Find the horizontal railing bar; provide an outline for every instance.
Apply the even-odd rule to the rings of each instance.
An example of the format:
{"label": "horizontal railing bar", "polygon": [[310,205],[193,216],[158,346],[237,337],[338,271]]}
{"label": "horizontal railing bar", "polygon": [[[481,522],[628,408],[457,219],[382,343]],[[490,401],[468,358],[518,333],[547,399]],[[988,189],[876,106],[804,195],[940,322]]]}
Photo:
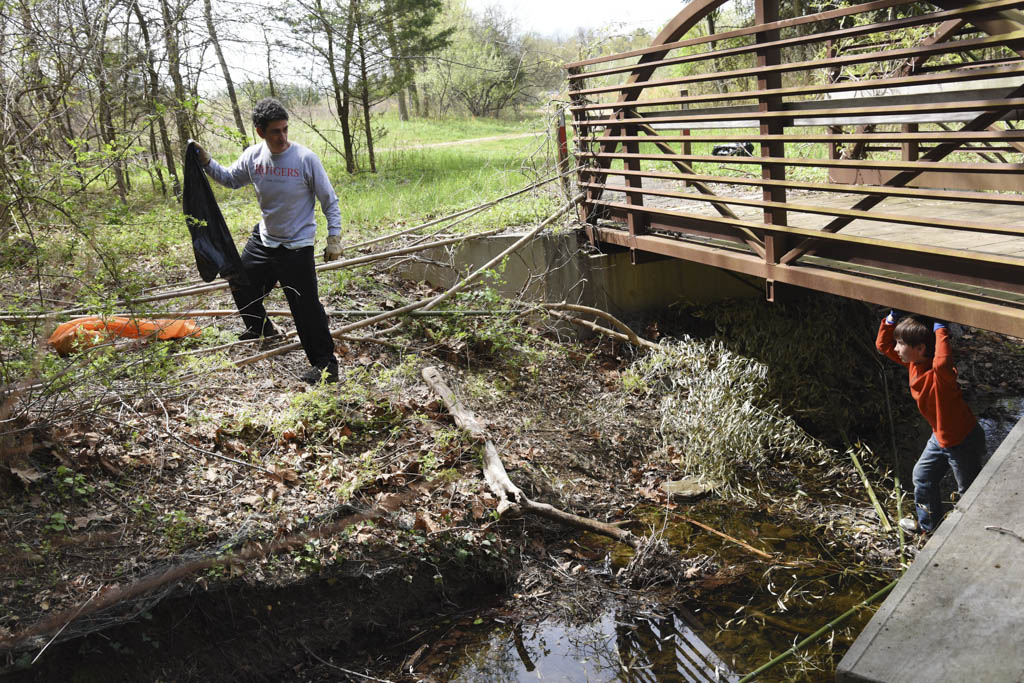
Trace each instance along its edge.
{"label": "horizontal railing bar", "polygon": [[[990,289],[1004,295],[1002,302],[1012,301],[1024,306],[1024,286],[1016,284],[1019,277],[1016,267],[1011,268],[1012,273],[1007,273],[1007,268],[989,266],[980,270],[970,261],[919,252],[909,255],[873,245],[858,245],[835,243],[815,244],[815,253],[804,257],[798,265],[803,266],[819,266],[822,260],[832,261],[829,267],[838,270],[842,267],[859,269],[863,267],[898,272],[904,276],[938,279],[965,287]],[[695,227],[695,221],[667,216],[649,216],[649,229],[653,231],[666,231],[672,234],[674,240],[690,243],[694,237],[706,236],[709,226]],[[725,243],[722,248],[735,250],[735,243],[725,238],[711,235],[710,239]],[[623,210],[611,209],[609,215],[619,220],[626,220]],[[1012,277],[1007,280],[991,276],[996,270]],[[789,264],[774,264],[784,266]]]}
{"label": "horizontal railing bar", "polygon": [[[979,14],[988,14],[996,11],[1024,6],[1024,0],[1000,0],[996,2],[977,4],[951,10],[945,10],[923,15],[899,18],[894,20],[777,40],[763,43],[752,43],[748,45],[668,58],[642,63],[621,66],[585,73],[586,78],[593,78],[635,71],[639,69],[649,69],[746,54],[767,49],[777,49],[823,42],[836,39],[848,38],[942,22],[951,19],[964,18]],[[878,43],[876,47],[892,43]]]}
{"label": "horizontal railing bar", "polygon": [[672,216],[688,220],[712,223],[774,234],[791,235],[811,238],[828,243],[842,243],[918,254],[923,253],[967,262],[973,264],[1019,268],[1024,279],[1024,259],[908,243],[837,233],[828,233],[813,229],[778,225],[754,221],[696,214],[654,207],[625,204],[603,200],[596,200],[588,203],[631,212]]}
{"label": "horizontal railing bar", "polygon": [[816,183],[788,180],[734,178],[734,177],[649,171],[638,171],[622,169],[601,169],[600,171],[584,168],[580,171],[595,175],[610,175],[642,177],[646,178],[761,187],[777,187],[802,190],[849,194],[882,195],[895,198],[909,198],[932,199],[1012,206],[1024,206],[1024,195],[1017,193],[998,193],[971,191],[939,190],[928,188],[894,187],[863,185],[850,185],[830,183]]}
{"label": "horizontal railing bar", "polygon": [[906,310],[913,310],[939,318],[1018,337],[1024,337],[1024,318],[1019,307],[980,302],[961,295],[955,296],[923,289],[920,284],[894,284],[888,281],[880,282],[868,275],[824,268],[814,265],[784,266],[767,263],[749,254],[657,235],[629,235],[624,230],[595,227],[595,234],[600,242],[702,263],[757,277],[770,279],[824,292]]}
{"label": "horizontal railing bar", "polygon": [[839,92],[853,92],[886,88],[941,84],[953,82],[981,81],[989,79],[1024,75],[1024,63],[1017,61],[1013,67],[995,67],[983,70],[962,69],[956,64],[956,70],[930,72],[918,75],[874,80],[854,81],[807,86],[795,86],[772,89],[692,95],[646,100],[633,100],[626,102],[612,102],[570,106],[569,110],[573,112],[609,109],[636,109],[644,107],[754,99],[760,96],[799,96]]}
{"label": "horizontal railing bar", "polygon": [[996,234],[1017,237],[1024,236],[1024,229],[961,221],[956,222],[947,220],[920,218],[912,216],[803,204],[788,201],[779,202],[704,194],[679,192],[652,188],[639,188],[622,185],[609,185],[600,183],[580,182],[580,186],[600,189],[610,191],[680,199],[709,203],[718,203],[759,208],[777,208],[795,212],[835,217],[839,216],[867,221],[900,224],[977,233]]}
{"label": "horizontal railing bar", "polygon": [[939,103],[929,103],[923,112],[921,104],[858,107],[854,108],[856,101],[851,101],[845,107],[816,109],[784,109],[762,112],[752,110],[728,113],[695,113],[691,115],[654,116],[630,118],[604,118],[573,122],[576,127],[597,127],[616,128],[634,124],[645,124],[684,123],[688,121],[731,121],[833,117],[840,116],[850,118],[889,115],[929,114],[958,112],[1012,110],[1024,108],[1024,98],[1007,98],[992,100],[979,100]]}
{"label": "horizontal railing bar", "polygon": [[659,142],[781,142],[796,143],[815,142],[819,143],[842,142],[908,142],[935,143],[956,141],[969,142],[993,142],[1024,141],[1024,128],[1001,131],[977,131],[969,132],[949,131],[926,131],[914,133],[888,132],[844,133],[829,134],[771,135],[752,134],[748,135],[710,135],[706,134],[642,136],[638,135],[589,135],[576,137],[576,141],[593,143],[604,142],[632,142],[653,144]]}
{"label": "horizontal railing bar", "polygon": [[569,91],[570,98],[612,92],[623,93],[643,90],[647,88],[700,82],[717,81],[748,76],[759,76],[769,73],[782,73],[879,61],[887,61],[952,53],[1001,45],[1012,42],[1024,40],[1024,30],[973,39],[927,45],[831,58],[827,60],[813,60],[758,67],[751,67],[722,72],[706,73],[656,81],[647,81]]}
{"label": "horizontal railing bar", "polygon": [[[958,280],[946,282],[928,282],[928,291],[953,296],[968,298],[972,301],[1003,307],[1012,307],[1024,311],[1024,301],[1019,299],[1020,294],[1006,290],[995,289],[990,286],[963,282]],[[865,263],[859,260],[855,262],[848,262],[829,257],[810,256],[800,265],[815,268],[823,268],[833,272],[857,274],[875,280],[905,285],[915,280],[906,280],[908,273]],[[932,277],[925,276],[932,281]]]}
{"label": "horizontal railing bar", "polygon": [[[831,268],[847,267],[881,269],[896,272],[906,276],[936,279],[966,287],[988,289],[999,293],[1003,302],[1013,302],[1018,306],[1024,306],[1024,281],[1020,280],[1019,267],[991,266],[979,269],[972,261],[918,251],[910,254],[868,244],[817,243],[814,255],[805,255],[798,266],[816,266],[823,260],[832,261]],[[712,244],[716,241],[719,248],[743,252],[736,242],[723,235],[717,236],[708,232],[715,226],[687,219],[661,215],[647,216],[649,230],[670,232],[674,240],[683,243]],[[623,221],[627,219],[626,212],[610,208],[608,217]],[[789,264],[779,263],[774,265],[784,266]],[[626,230],[619,228],[621,232],[628,234]]]}
{"label": "horizontal railing bar", "polygon": [[[903,5],[912,4],[913,0],[878,0],[878,1],[787,19],[765,24],[737,29],[731,31],[672,42],[608,56],[597,57],[565,64],[564,69],[576,69],[599,63],[642,56],[648,54],[723,40],[755,34],[765,31],[787,28],[859,14],[870,11],[875,11]],[[569,79],[585,77],[587,74],[570,74]]]}
{"label": "horizontal railing bar", "polygon": [[753,165],[771,165],[834,168],[854,168],[863,169],[937,171],[968,173],[1024,173],[1024,164],[1002,163],[992,163],[978,164],[917,161],[803,159],[784,157],[757,157],[657,154],[621,153],[601,153],[577,152],[577,157],[608,159],[701,162]]}

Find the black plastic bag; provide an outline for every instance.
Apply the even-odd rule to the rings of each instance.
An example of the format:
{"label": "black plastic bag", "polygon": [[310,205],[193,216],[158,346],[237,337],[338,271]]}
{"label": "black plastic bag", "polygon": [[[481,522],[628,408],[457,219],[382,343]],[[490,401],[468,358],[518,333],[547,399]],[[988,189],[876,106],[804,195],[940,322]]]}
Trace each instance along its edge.
{"label": "black plastic bag", "polygon": [[235,284],[246,285],[248,281],[236,247],[218,205],[207,177],[200,164],[196,143],[190,142],[186,150],[184,168],[183,210],[191,237],[198,270],[203,280],[209,283],[219,275]]}

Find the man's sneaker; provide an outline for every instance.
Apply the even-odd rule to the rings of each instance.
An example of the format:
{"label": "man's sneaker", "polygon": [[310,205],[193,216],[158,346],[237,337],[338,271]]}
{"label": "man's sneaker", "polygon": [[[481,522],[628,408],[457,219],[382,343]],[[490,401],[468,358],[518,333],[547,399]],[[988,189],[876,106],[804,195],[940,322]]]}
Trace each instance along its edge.
{"label": "man's sneaker", "polygon": [[272,348],[282,341],[284,337],[273,325],[268,322],[261,334],[253,330],[247,329],[238,336],[239,341],[259,340],[257,347],[261,350]]}
{"label": "man's sneaker", "polygon": [[279,345],[285,338],[282,334],[275,329],[269,334],[263,336],[258,343],[258,348],[261,350],[265,350],[273,348]]}
{"label": "man's sneaker", "polygon": [[917,520],[912,517],[905,517],[900,519],[898,523],[901,529],[908,533],[915,534],[923,533],[923,530],[918,523]]}
{"label": "man's sneaker", "polygon": [[300,376],[303,381],[309,384],[316,384],[321,382],[328,383],[337,383],[338,379],[338,367],[337,363],[331,363],[324,367],[312,367]]}

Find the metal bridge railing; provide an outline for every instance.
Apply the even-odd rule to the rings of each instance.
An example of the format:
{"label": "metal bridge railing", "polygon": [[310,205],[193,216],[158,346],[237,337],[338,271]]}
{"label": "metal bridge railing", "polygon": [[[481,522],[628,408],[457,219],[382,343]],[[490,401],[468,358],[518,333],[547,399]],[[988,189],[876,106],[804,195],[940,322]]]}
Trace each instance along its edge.
{"label": "metal bridge railing", "polygon": [[1000,0],[964,5],[953,0],[935,0],[934,5],[884,0],[800,16],[780,17],[777,0],[758,0],[744,27],[712,33],[703,30],[714,17],[742,18],[742,6],[719,0],[694,0],[644,49],[568,64],[579,186],[586,196],[580,212],[593,241],[707,263],[765,279],[770,298],[777,281],[903,308],[1024,338],[1024,130],[1018,128],[1024,112],[1024,0]]}

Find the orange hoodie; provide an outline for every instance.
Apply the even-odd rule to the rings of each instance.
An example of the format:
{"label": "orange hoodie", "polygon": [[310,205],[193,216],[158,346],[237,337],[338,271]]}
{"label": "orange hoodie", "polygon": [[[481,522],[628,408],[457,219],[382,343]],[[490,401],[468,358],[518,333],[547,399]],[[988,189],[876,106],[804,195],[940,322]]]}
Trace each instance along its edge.
{"label": "orange hoodie", "polygon": [[904,363],[895,350],[895,325],[883,320],[880,326],[875,347],[888,358],[908,367],[910,391],[922,414],[928,422],[940,446],[946,448],[960,444],[973,429],[978,422],[964,399],[957,381],[957,372],[952,359],[952,350],[947,329],[943,325],[935,328],[935,350],[933,358],[917,363]]}

